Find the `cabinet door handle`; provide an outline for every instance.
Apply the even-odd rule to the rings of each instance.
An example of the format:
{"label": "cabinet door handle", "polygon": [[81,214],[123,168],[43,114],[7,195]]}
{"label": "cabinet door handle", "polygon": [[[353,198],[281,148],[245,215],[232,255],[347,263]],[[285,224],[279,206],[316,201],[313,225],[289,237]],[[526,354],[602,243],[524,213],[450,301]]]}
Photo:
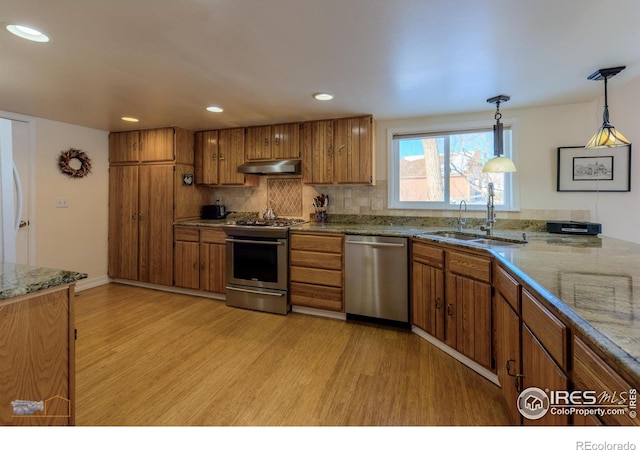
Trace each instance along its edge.
{"label": "cabinet door handle", "polygon": [[453,316],[453,309],[452,304],[448,304],[447,307],[447,315],[449,316]]}
{"label": "cabinet door handle", "polygon": [[200,268],[203,272],[205,269],[205,264],[203,261],[200,266]]}
{"label": "cabinet door handle", "polygon": [[139,220],[144,220],[144,213],[140,212],[142,213],[139,213]]}
{"label": "cabinet door handle", "polygon": [[137,218],[137,214],[135,213],[133,213],[131,218],[135,221]]}
{"label": "cabinet door handle", "polygon": [[224,156],[221,152],[219,155],[219,159],[222,160],[224,160]]}
{"label": "cabinet door handle", "polygon": [[193,264],[193,268],[194,270],[198,269],[198,263],[196,260]]}
{"label": "cabinet door handle", "polygon": [[435,302],[435,308],[437,309],[441,309],[441,299],[438,297],[436,297]]}

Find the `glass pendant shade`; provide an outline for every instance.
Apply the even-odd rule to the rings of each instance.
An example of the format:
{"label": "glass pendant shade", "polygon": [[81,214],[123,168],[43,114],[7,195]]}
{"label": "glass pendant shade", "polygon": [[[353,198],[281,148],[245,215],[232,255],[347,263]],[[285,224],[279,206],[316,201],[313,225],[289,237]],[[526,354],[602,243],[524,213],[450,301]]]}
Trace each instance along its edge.
{"label": "glass pendant shade", "polygon": [[491,159],[484,164],[483,171],[485,173],[499,173],[516,172],[516,167],[512,160],[506,157],[502,156],[498,156]]}
{"label": "glass pendant shade", "polygon": [[612,147],[623,146],[630,144],[630,141],[626,138],[610,124],[603,124],[587,144],[585,148]]}

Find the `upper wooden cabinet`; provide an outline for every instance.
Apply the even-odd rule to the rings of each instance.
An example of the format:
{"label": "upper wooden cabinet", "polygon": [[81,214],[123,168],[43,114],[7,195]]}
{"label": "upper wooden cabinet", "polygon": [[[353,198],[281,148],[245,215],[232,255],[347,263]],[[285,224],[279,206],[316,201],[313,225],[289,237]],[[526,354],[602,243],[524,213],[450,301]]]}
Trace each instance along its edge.
{"label": "upper wooden cabinet", "polygon": [[267,160],[290,159],[296,159],[300,158],[300,131],[301,125],[297,123],[289,123],[287,124],[281,124],[247,128],[245,147],[245,156],[247,160]]}
{"label": "upper wooden cabinet", "polygon": [[238,166],[245,162],[245,128],[240,128],[205,131],[195,133],[195,180],[197,184],[208,185],[233,185],[237,186],[250,185],[256,185],[256,176],[246,175],[237,171]]}
{"label": "upper wooden cabinet", "polygon": [[341,119],[335,121],[335,182],[339,184],[373,184],[373,161],[374,157],[373,142],[373,119],[370,115],[365,117]]}
{"label": "upper wooden cabinet", "polygon": [[109,163],[158,162],[179,162],[193,165],[194,160],[193,151],[193,132],[179,128],[165,128],[109,133]]}
{"label": "upper wooden cabinet", "polygon": [[375,140],[374,131],[375,127],[372,115],[359,117],[304,123],[303,128],[302,143],[303,167],[303,182],[309,184],[374,184],[374,178]]}

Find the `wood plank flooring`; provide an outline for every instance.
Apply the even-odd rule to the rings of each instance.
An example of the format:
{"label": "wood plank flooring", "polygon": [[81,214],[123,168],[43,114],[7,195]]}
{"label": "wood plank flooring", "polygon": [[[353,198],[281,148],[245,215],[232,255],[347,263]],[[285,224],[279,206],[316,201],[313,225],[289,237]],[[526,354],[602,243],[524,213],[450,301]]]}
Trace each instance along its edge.
{"label": "wood plank flooring", "polygon": [[77,394],[76,421],[78,425],[278,425],[502,425],[510,422],[498,388],[416,335],[408,332],[293,313],[283,316],[228,307],[221,301],[115,284],[109,284],[78,293],[76,300],[76,326],[79,332],[76,347]]}

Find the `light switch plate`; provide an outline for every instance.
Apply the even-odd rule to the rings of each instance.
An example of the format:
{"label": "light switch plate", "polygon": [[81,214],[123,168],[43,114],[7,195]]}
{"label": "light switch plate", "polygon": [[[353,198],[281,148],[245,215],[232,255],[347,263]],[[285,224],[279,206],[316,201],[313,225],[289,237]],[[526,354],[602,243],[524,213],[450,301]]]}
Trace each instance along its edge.
{"label": "light switch plate", "polygon": [[68,208],[68,202],[67,198],[56,198],[56,208]]}

